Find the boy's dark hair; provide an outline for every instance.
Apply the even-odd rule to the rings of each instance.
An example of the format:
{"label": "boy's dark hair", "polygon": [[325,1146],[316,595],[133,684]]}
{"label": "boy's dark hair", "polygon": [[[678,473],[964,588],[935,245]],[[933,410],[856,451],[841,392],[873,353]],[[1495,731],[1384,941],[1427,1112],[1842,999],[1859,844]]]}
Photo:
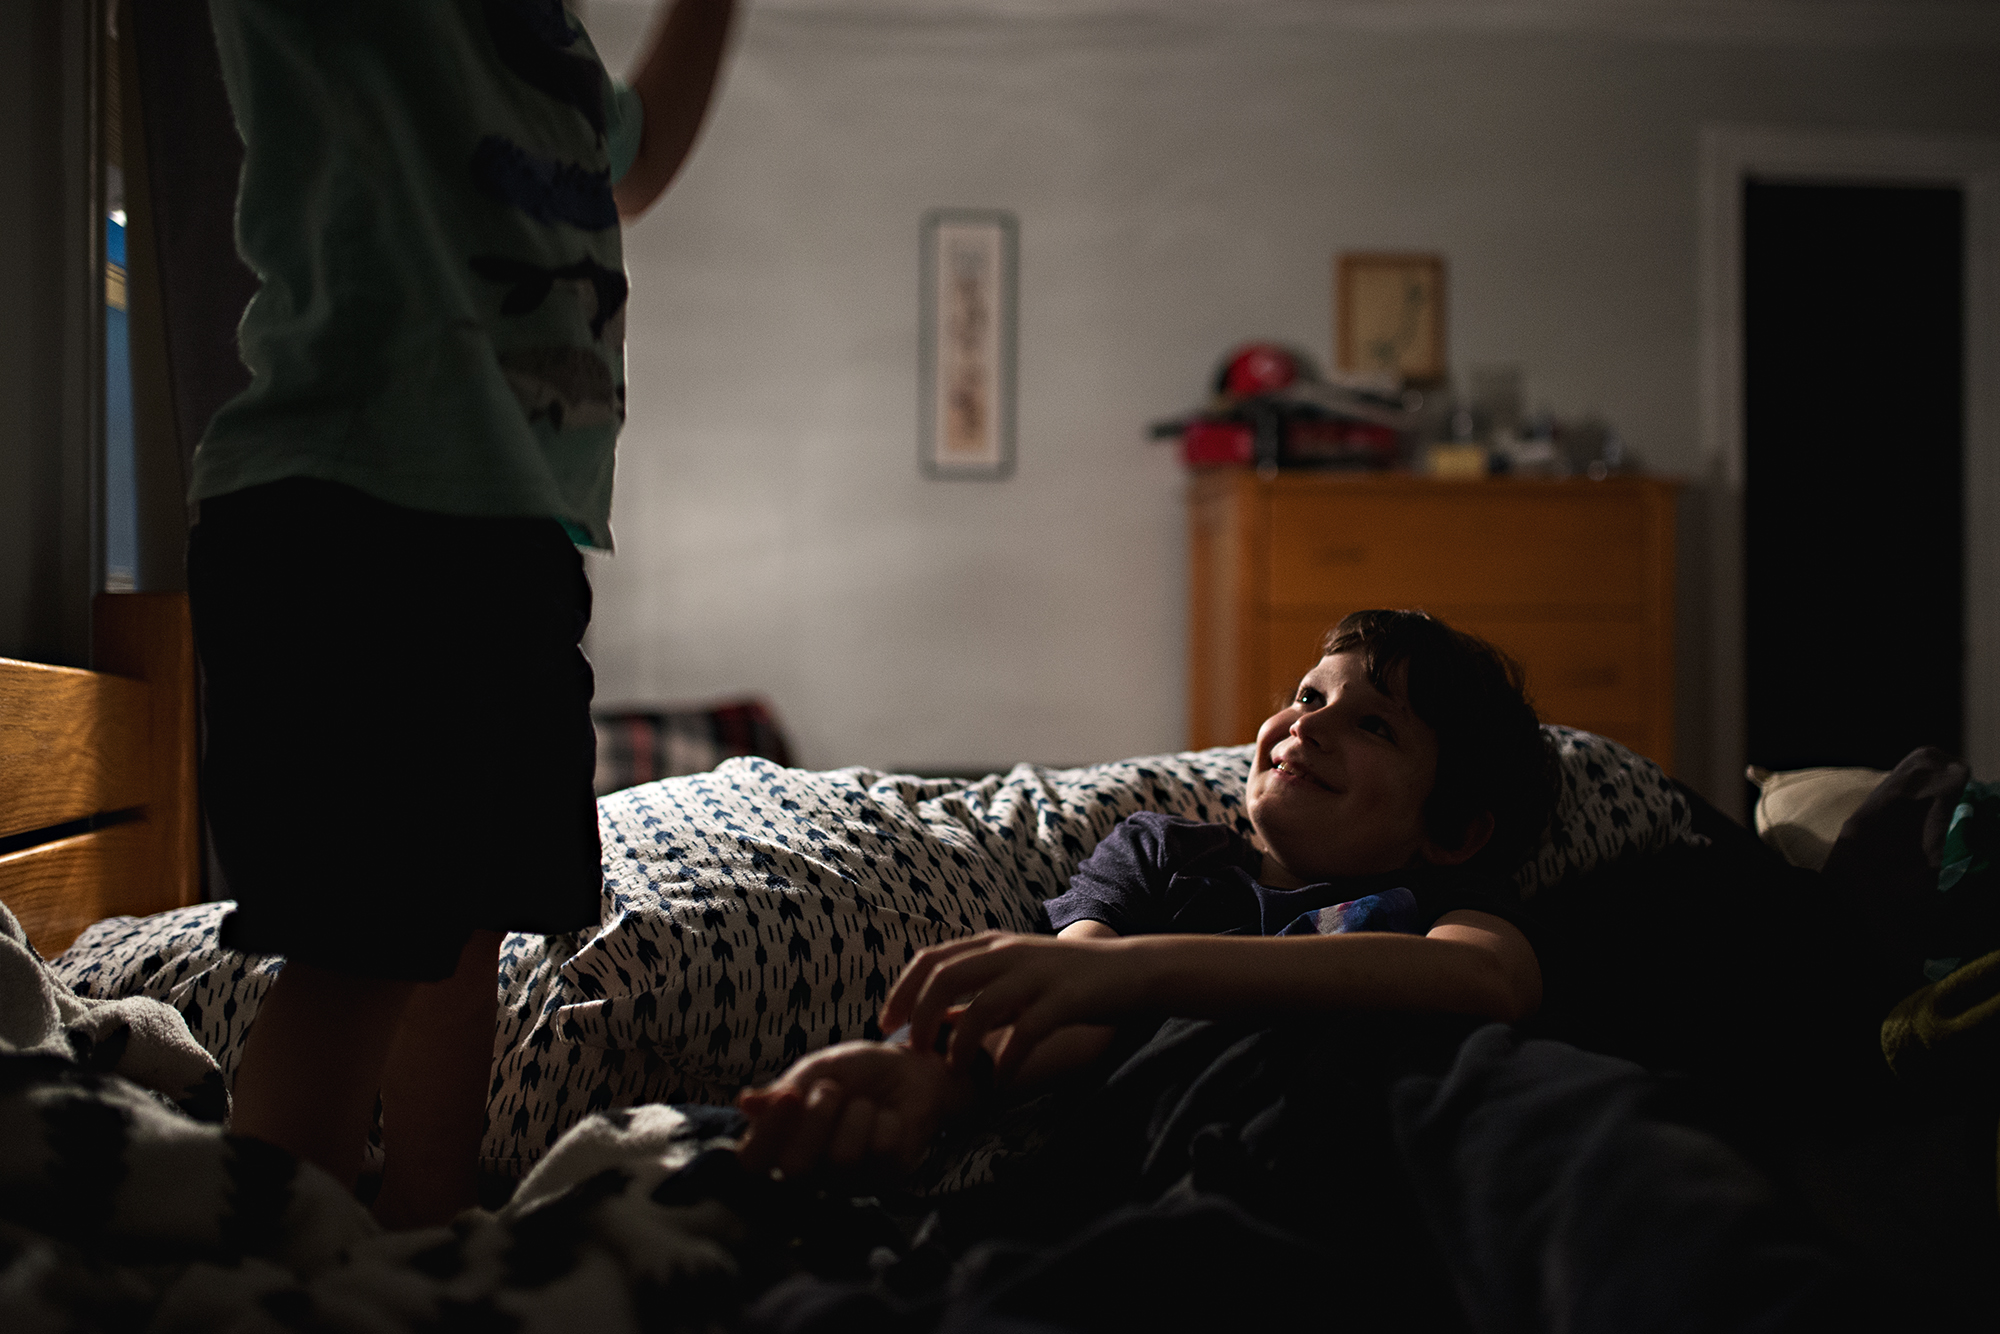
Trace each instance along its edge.
{"label": "boy's dark hair", "polygon": [[1390,695],[1399,668],[1404,669],[1407,704],[1437,734],[1438,756],[1434,786],[1422,810],[1427,836],[1441,848],[1460,847],[1471,823],[1484,811],[1494,816],[1494,832],[1483,848],[1458,869],[1484,878],[1505,879],[1518,870],[1543,837],[1554,807],[1559,781],[1558,757],[1524,691],[1522,670],[1513,659],[1481,638],[1455,630],[1420,610],[1368,610],[1347,615],[1326,637],[1322,654],[1360,652],[1367,678],[1374,687]]}

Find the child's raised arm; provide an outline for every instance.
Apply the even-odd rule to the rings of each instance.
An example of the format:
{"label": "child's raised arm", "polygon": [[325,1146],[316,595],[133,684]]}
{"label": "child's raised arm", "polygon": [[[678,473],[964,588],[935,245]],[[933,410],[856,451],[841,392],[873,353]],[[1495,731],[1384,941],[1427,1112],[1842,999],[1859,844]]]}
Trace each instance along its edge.
{"label": "child's raised arm", "polygon": [[1047,937],[990,933],[921,950],[891,989],[882,1015],[885,1028],[910,1023],[912,1046],[927,1048],[949,1009],[971,998],[954,1020],[947,1057],[961,1068],[990,1031],[1011,1027],[994,1053],[996,1076],[1004,1084],[1048,1035],[1073,1024],[1111,1022],[1141,1013],[1210,1018],[1379,1010],[1465,1014],[1512,1022],[1532,1012],[1540,1002],[1541,975],[1532,947],[1516,926],[1492,914],[1462,909],[1441,917],[1425,937],[1375,931],[1304,937],[1222,937],[1155,935],[1123,938]]}
{"label": "child's raised arm", "polygon": [[655,32],[631,80],[644,106],[643,130],[637,156],[613,190],[621,220],[635,221],[663,193],[689,155],[709,105],[734,12],[734,0],[676,0]]}

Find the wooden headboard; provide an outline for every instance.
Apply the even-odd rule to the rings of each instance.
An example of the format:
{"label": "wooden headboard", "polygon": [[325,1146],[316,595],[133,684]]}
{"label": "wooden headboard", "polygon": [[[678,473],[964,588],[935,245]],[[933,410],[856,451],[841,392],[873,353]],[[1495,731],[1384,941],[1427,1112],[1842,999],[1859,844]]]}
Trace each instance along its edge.
{"label": "wooden headboard", "polygon": [[100,594],[93,608],[94,659],[103,670],[88,671],[0,658],[0,840],[18,849],[0,857],[0,895],[43,957],[55,957],[90,923],[111,915],[141,915],[198,901],[200,894],[193,643],[185,594]]}

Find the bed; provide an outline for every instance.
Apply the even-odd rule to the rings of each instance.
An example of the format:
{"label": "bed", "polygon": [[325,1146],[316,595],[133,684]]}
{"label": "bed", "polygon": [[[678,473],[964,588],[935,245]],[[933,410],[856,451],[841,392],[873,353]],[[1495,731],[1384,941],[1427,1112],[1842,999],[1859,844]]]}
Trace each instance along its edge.
{"label": "bed", "polygon": [[6,778],[0,792],[0,894],[44,954],[60,954],[86,925],[115,913],[143,914],[192,903],[199,898],[193,642],[184,596],[169,594],[102,595],[93,608],[93,637],[104,672],[94,672],[0,659],[0,759]]}
{"label": "bed", "polygon": [[[791,770],[756,757],[618,792],[600,801],[607,881],[600,929],[586,937],[508,939],[485,1154],[496,1207],[424,1234],[383,1234],[328,1181],[221,1133],[217,1100],[276,961],[230,956],[214,943],[220,908],[104,852],[13,851],[0,891],[48,962],[0,940],[7,1003],[42,985],[41,1029],[9,1015],[0,1176],[0,1302],[80,1327],[543,1328],[961,1329],[1258,1326],[1340,1302],[1358,1327],[1462,1329],[1705,1327],[1824,1328],[1862,1311],[1926,1322],[1993,1308],[1994,1110],[1974,1094],[1906,1094],[1873,1053],[1866,943],[1826,901],[1822,874],[1791,866],[1627,751],[1559,728],[1566,773],[1563,813],[1523,880],[1540,910],[1550,1004],[1529,1028],[1168,1024],[1131,1036],[1102,1080],[963,1126],[897,1191],[751,1179],[734,1166],[729,1096],[810,1048],[873,1032],[873,1010],[901,962],[925,943],[990,927],[1032,929],[1036,908],[1119,817],[1141,807],[1236,822],[1247,752],[1235,747],[1059,771],[1025,766],[976,780]],[[148,826],[167,788],[121,786],[134,769],[191,764],[188,734],[129,721],[175,690],[7,667],[10,720],[25,697],[104,774],[92,803],[21,807],[101,824],[69,838]]]}

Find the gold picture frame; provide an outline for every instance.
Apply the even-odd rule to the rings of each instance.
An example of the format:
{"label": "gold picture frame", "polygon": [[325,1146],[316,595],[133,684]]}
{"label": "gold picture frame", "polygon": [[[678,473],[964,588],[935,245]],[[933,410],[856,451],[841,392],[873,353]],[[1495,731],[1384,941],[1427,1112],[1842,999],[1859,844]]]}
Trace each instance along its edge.
{"label": "gold picture frame", "polygon": [[1406,381],[1429,382],[1445,378],[1445,260],[1436,253],[1380,252],[1346,252],[1335,257],[1335,360],[1340,369],[1363,372],[1394,371]]}

